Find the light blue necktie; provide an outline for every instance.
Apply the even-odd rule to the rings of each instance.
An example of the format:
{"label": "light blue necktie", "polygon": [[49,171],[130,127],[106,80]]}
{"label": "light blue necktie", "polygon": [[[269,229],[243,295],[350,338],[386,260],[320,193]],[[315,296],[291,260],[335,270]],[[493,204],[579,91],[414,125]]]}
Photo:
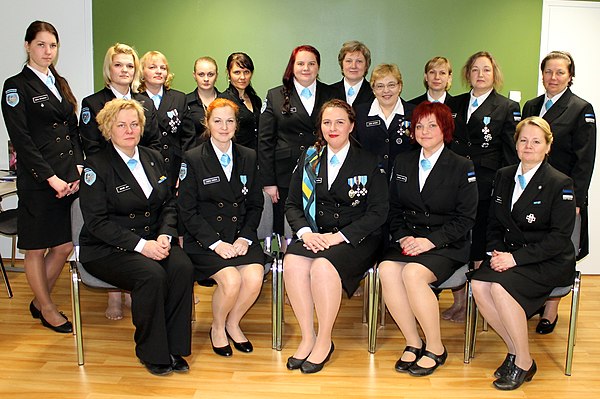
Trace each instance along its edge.
{"label": "light blue necktie", "polygon": [[347,93],[348,97],[351,97],[355,95],[356,91],[355,91],[354,87],[351,87],[349,88]]}
{"label": "light blue necktie", "polygon": [[50,88],[54,88],[55,86],[55,80],[54,76],[50,75],[48,75],[45,84]]}
{"label": "light blue necktie", "polygon": [[138,164],[138,161],[137,160],[132,158],[127,161],[127,165],[132,172]]}
{"label": "light blue necktie", "polygon": [[161,99],[162,101],[162,96],[157,94],[155,95],[153,95],[152,98],[153,101],[156,109],[158,110],[159,106],[160,108]]}
{"label": "light blue necktie", "polygon": [[551,107],[553,105],[553,101],[550,99],[548,99],[545,104],[545,108],[547,112]]}
{"label": "light blue necktie", "polygon": [[227,154],[222,154],[220,158],[220,162],[223,167],[225,168],[230,164],[231,160],[230,156]]}
{"label": "light blue necktie", "polygon": [[432,167],[431,162],[427,159],[423,159],[420,161],[421,165],[421,166],[424,171],[428,171]]}
{"label": "light blue necktie", "polygon": [[301,97],[306,98],[304,99],[309,99],[312,95],[311,91],[307,88],[306,87],[302,89],[301,93]]}
{"label": "light blue necktie", "polygon": [[476,98],[472,104],[472,106],[476,108],[477,106],[478,108],[479,103],[478,105],[478,101]]}
{"label": "light blue necktie", "polygon": [[521,189],[524,190],[527,184],[525,177],[522,175],[520,174],[516,177],[518,177],[518,179]]}
{"label": "light blue necktie", "polygon": [[332,166],[336,166],[340,164],[340,162],[336,155],[334,154],[330,161],[330,163]]}

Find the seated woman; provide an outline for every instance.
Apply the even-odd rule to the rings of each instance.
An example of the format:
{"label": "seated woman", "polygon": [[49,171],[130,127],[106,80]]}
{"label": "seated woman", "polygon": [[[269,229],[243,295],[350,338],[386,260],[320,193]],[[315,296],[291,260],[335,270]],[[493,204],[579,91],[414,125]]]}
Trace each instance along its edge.
{"label": "seated woman", "polygon": [[143,107],[135,100],[116,99],[107,103],[97,116],[98,126],[108,143],[98,152],[87,157],[80,190],[81,206],[84,222],[80,237],[80,259],[90,274],[119,288],[131,292],[131,308],[135,328],[136,355],[151,374],[166,375],[173,371],[184,372],[190,369],[183,357],[191,353],[191,326],[193,267],[189,259],[177,244],[177,214],[162,156],[157,151],[139,146],[145,120]]}
{"label": "seated woman", "polygon": [[[390,188],[390,214],[389,218],[391,243],[378,267],[385,301],[391,314],[403,333],[407,344],[401,357],[396,363],[395,368],[397,372],[408,372],[415,377],[428,375],[445,362],[448,353],[441,339],[438,302],[436,296],[428,285],[438,286],[469,260],[470,241],[469,232],[474,223],[478,197],[475,175],[472,162],[452,152],[444,145],[451,141],[454,124],[450,109],[441,103],[424,102],[416,107],[412,115],[413,136],[422,149],[400,154],[394,163]],[[425,342],[420,338],[417,321],[425,336]]]}
{"label": "seated woman", "polygon": [[219,98],[208,105],[205,119],[207,140],[185,154],[179,175],[180,181],[178,203],[181,219],[185,229],[183,246],[195,267],[195,280],[212,278],[218,283],[212,298],[213,320],[209,334],[214,352],[222,356],[232,356],[232,350],[227,338],[232,340],[236,349],[242,352],[252,352],[253,347],[240,328],[240,321],[258,297],[262,285],[264,269],[264,255],[256,233],[263,207],[262,185],[258,181],[256,151],[231,142],[237,130],[238,106],[230,100]]}
{"label": "seated woman", "polygon": [[575,250],[570,238],[575,224],[576,206],[571,179],[548,164],[547,158],[553,139],[549,124],[542,117],[533,116],[525,119],[518,124],[515,135],[516,148],[520,164],[500,169],[496,175],[489,217],[487,252],[492,254],[472,276],[472,289],[477,304],[482,315],[507,344],[508,353],[502,364],[495,372],[494,386],[501,390],[512,390],[517,388],[525,381],[530,381],[538,370],[529,351],[527,321],[544,303],[554,287],[572,284],[575,272]]}
{"label": "seated woman", "polygon": [[[287,369],[300,369],[304,373],[317,373],[330,358],[335,346],[331,339],[333,326],[340,306],[342,287],[350,297],[358,286],[365,272],[374,265],[381,242],[381,227],[385,222],[389,206],[385,172],[379,168],[376,156],[350,144],[349,137],[354,126],[355,116],[352,107],[342,100],[331,100],[322,106],[318,120],[317,142],[302,154],[290,183],[289,197],[286,206],[286,216],[298,239],[288,247],[284,260],[284,280],[289,300],[300,325],[302,340],[294,355],[287,360]],[[316,311],[319,328],[316,337],[313,324],[313,306]]]}

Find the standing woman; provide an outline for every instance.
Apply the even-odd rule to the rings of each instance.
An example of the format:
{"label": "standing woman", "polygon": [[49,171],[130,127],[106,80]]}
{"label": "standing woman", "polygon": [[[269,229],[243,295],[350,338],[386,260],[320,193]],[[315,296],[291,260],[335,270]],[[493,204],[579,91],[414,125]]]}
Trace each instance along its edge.
{"label": "standing woman", "polygon": [[139,144],[159,151],[160,147],[158,126],[155,109],[150,100],[137,92],[141,72],[137,53],[133,48],[124,44],[117,43],[107,49],[103,66],[103,74],[105,85],[103,89],[83,99],[80,120],[80,129],[84,152],[88,156],[102,149],[106,144],[96,120],[97,115],[107,102],[115,98],[134,99],[141,103],[144,108],[146,123],[144,129],[144,134]]}
{"label": "standing woman", "polygon": [[[504,166],[518,163],[513,137],[516,125],[521,118],[519,104],[497,93],[496,89],[502,85],[503,77],[497,62],[490,53],[481,51],[472,55],[463,66],[462,72],[464,81],[470,85],[471,90],[452,99],[450,106],[455,114],[455,129],[453,141],[449,147],[456,153],[472,160],[475,168],[479,198],[476,221],[472,233],[471,259],[477,268],[485,257],[487,216],[489,208],[493,181],[497,170]],[[444,317],[457,322],[464,321],[466,301],[464,289],[454,293],[455,302],[445,313]]]}
{"label": "standing woman", "polygon": [[390,168],[394,160],[399,153],[410,151],[414,146],[411,142],[409,132],[411,113],[415,106],[404,101],[400,96],[403,85],[402,76],[396,64],[379,64],[372,72],[370,83],[376,98],[370,103],[359,104],[356,108],[356,123],[355,136],[362,147],[378,156],[380,160],[380,165],[389,175],[391,172]]}
{"label": "standing woman", "polygon": [[247,54],[240,52],[230,54],[227,60],[227,70],[229,82],[229,86],[219,97],[229,99],[237,105],[239,110],[238,115],[238,127],[234,137],[237,144],[250,148],[256,151],[258,139],[258,126],[260,115],[261,99],[259,98],[251,84],[251,80],[254,70],[254,65],[252,60]]}
{"label": "standing woman", "polygon": [[[286,215],[297,238],[288,248],[284,260],[284,278],[289,300],[300,326],[302,340],[297,350],[287,361],[287,369],[300,369],[304,373],[316,373],[322,369],[334,350],[332,331],[341,302],[342,290],[351,296],[357,288],[364,274],[375,263],[381,243],[381,227],[385,222],[389,208],[386,175],[379,167],[377,159],[373,154],[350,144],[350,137],[355,121],[354,111],[346,102],[335,99],[324,104],[319,115],[317,141],[302,154],[291,180],[289,196],[286,205]],[[316,312],[318,323],[318,334],[314,330],[313,308]]]}
{"label": "standing woman", "polygon": [[51,297],[52,290],[73,247],[71,241],[70,207],[79,190],[79,178],[83,163],[83,157],[77,125],[76,109],[77,102],[66,80],[59,75],[54,65],[58,53],[59,37],[55,27],[48,22],[36,21],[30,24],[25,35],[25,49],[27,53],[27,63],[21,72],[5,81],[3,91],[2,111],[9,136],[19,156],[19,166],[17,170],[17,184],[19,199],[17,232],[19,248],[25,250],[24,266],[27,279],[34,295],[29,307],[32,317],[40,319],[43,326],[60,333],[72,333],[72,325],[63,314],[59,312]]}
{"label": "standing woman", "polygon": [[230,100],[220,98],[210,104],[206,111],[207,140],[198,147],[187,152],[181,166],[178,204],[181,218],[185,228],[183,245],[196,269],[196,280],[214,279],[217,285],[212,298],[213,319],[209,334],[214,353],[223,356],[232,356],[232,351],[227,338],[232,340],[236,349],[242,352],[252,352],[253,347],[240,328],[240,321],[258,297],[262,285],[264,256],[256,231],[259,224],[263,207],[262,185],[258,181],[258,177],[255,151],[231,142],[236,134],[238,106]]}
{"label": "standing woman", "polygon": [[370,104],[374,99],[373,89],[365,78],[371,64],[371,53],[367,46],[361,42],[353,40],[344,43],[339,51],[338,60],[341,70],[343,76],[342,80],[331,85],[334,92],[335,97],[344,100],[355,109],[357,105],[364,103]]}
{"label": "standing woman", "polygon": [[[469,259],[470,231],[475,219],[477,204],[477,185],[472,162],[452,152],[445,146],[451,141],[454,125],[450,109],[441,103],[424,102],[417,106],[413,113],[412,125],[414,130],[414,137],[421,149],[399,155],[395,160],[390,188],[390,212],[389,216],[391,243],[378,267],[385,301],[389,310],[406,340],[406,346],[395,366],[396,371],[409,373],[414,376],[426,376],[445,363],[448,353],[441,339],[439,316],[439,305],[435,294],[430,288],[430,284],[437,286],[446,280]],[[420,337],[417,322],[424,334],[425,340]]]}
{"label": "standing woman", "polygon": [[166,57],[158,51],[148,51],[140,60],[142,73],[140,85],[138,91],[151,99],[156,112],[160,134],[160,151],[163,157],[171,184],[174,190],[183,153],[194,145],[196,138],[193,124],[184,93],[170,88],[173,77]]}
{"label": "standing woman", "polygon": [[409,103],[417,105],[425,101],[438,102],[448,105],[452,97],[448,92],[452,83],[452,68],[450,62],[447,58],[441,56],[437,56],[425,63],[423,83],[426,89],[426,93],[409,101]]}
{"label": "standing woman", "polygon": [[[577,251],[576,255],[578,259],[584,258],[589,252],[588,219],[588,193],[595,161],[596,137],[596,123],[594,110],[591,104],[572,93],[570,89],[575,75],[574,61],[569,53],[560,51],[552,51],[541,61],[542,80],[546,93],[525,103],[523,110],[523,117],[540,116],[549,123],[554,139],[551,151],[547,162],[561,172],[572,178],[574,183],[577,214],[573,238]],[[554,298],[547,301],[541,318],[535,330],[541,334],[547,334],[553,331],[558,318],[558,305],[561,298]]]}
{"label": "standing woman", "polygon": [[217,98],[219,91],[214,87],[218,76],[218,69],[216,61],[212,57],[204,56],[199,58],[194,62],[193,77],[197,84],[197,88],[186,95],[187,104],[190,109],[191,118],[194,124],[196,137],[196,146],[202,142],[201,137],[205,129],[204,123],[206,107]]}

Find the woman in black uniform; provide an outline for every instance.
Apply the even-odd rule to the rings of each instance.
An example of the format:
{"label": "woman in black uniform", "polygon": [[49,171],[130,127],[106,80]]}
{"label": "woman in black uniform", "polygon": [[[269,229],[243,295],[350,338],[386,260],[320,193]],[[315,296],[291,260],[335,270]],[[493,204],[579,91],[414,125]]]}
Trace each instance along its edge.
{"label": "woman in black uniform", "polygon": [[[332,354],[334,347],[331,335],[341,300],[342,288],[350,297],[357,288],[365,272],[374,265],[381,243],[381,227],[385,222],[388,210],[387,182],[384,171],[379,168],[377,158],[372,154],[351,144],[349,138],[355,122],[354,112],[351,106],[340,100],[331,100],[323,105],[318,120],[318,141],[303,153],[290,183],[290,191],[286,206],[286,216],[297,238],[288,248],[284,260],[284,279],[289,300],[300,325],[302,340],[297,350],[287,361],[287,369],[300,369],[304,373],[315,373],[321,370]],[[316,311],[319,328],[316,337],[313,324],[313,307]]]}
{"label": "woman in black uniform", "polygon": [[[570,89],[575,75],[574,61],[569,53],[560,51],[552,51],[541,61],[542,80],[546,93],[525,103],[523,110],[523,117],[540,116],[550,124],[554,139],[551,152],[547,162],[561,172],[572,178],[574,183],[577,215],[572,239],[578,251],[576,255],[579,260],[589,254],[588,217],[588,193],[595,161],[596,135],[596,123],[594,110],[591,104],[572,93]],[[560,298],[548,299],[536,330],[539,334],[551,333],[556,325],[558,317],[558,306]]]}
{"label": "woman in black uniform", "polygon": [[196,139],[194,127],[184,93],[170,88],[173,77],[166,57],[158,51],[149,51],[140,60],[142,74],[141,81],[138,91],[151,99],[156,112],[160,134],[160,151],[163,157],[171,184],[174,190],[182,158],[184,152],[192,147]]}
{"label": "woman in black uniform", "polygon": [[494,374],[494,386],[501,390],[511,390],[532,379],[537,369],[529,351],[527,318],[532,316],[545,301],[554,287],[572,284],[575,272],[575,250],[570,238],[574,227],[576,202],[571,179],[545,162],[554,138],[547,122],[539,117],[529,117],[518,124],[515,135],[516,146],[520,164],[499,169],[495,179],[489,223],[487,251],[491,252],[491,258],[472,274],[472,288],[479,310],[482,315],[506,343],[508,351],[506,358]]}
{"label": "woman in black uniform", "polygon": [[190,109],[191,118],[194,124],[196,135],[196,145],[199,145],[202,141],[201,137],[205,130],[204,124],[206,107],[217,98],[219,91],[214,87],[218,76],[218,67],[216,61],[212,58],[208,56],[204,56],[197,59],[194,63],[193,76],[197,86],[194,90],[186,95],[187,103]]}
{"label": "woman in black uniform", "polygon": [[72,332],[72,325],[63,314],[58,311],[51,297],[51,292],[73,247],[71,241],[70,206],[79,189],[79,178],[83,162],[83,158],[77,124],[76,110],[77,106],[76,100],[66,80],[59,75],[54,65],[58,53],[59,39],[56,29],[48,22],[36,21],[28,26],[25,36],[25,49],[27,53],[27,63],[21,72],[5,81],[3,92],[2,111],[9,136],[19,156],[17,187],[19,196],[18,221],[18,245],[20,249],[26,250],[24,264],[27,279],[35,297],[29,307],[32,317],[40,319],[44,326],[60,333]]}
{"label": "woman in black uniform", "polygon": [[447,58],[440,56],[436,56],[428,61],[425,65],[423,83],[426,89],[426,93],[410,100],[409,103],[417,105],[424,101],[439,102],[448,105],[452,97],[448,92],[452,83],[452,67],[449,60]]}
{"label": "woman in black uniform", "polygon": [[[446,146],[452,139],[454,125],[450,109],[445,104],[425,102],[417,106],[412,115],[413,135],[421,149],[399,155],[394,163],[390,188],[390,210],[389,223],[392,240],[379,265],[379,270],[384,298],[390,312],[405,337],[406,346],[395,366],[396,371],[409,373],[414,376],[424,376],[433,373],[437,367],[445,363],[448,354],[441,338],[438,300],[429,285],[440,285],[469,260],[470,239],[469,234],[475,219],[478,198],[476,180],[472,162],[450,151]],[[420,338],[417,321],[425,336],[425,341]]]}
{"label": "woman in black uniform", "polygon": [[241,330],[239,323],[259,295],[264,273],[264,255],[256,233],[263,207],[262,185],[258,181],[256,157],[255,151],[231,142],[236,132],[238,106],[228,99],[217,99],[208,106],[206,113],[206,134],[210,139],[185,154],[185,159],[181,166],[178,204],[184,228],[184,249],[196,267],[195,280],[214,279],[217,284],[212,300],[213,319],[209,336],[215,353],[222,356],[232,356],[232,351],[227,338],[232,340],[236,349],[243,352],[252,352],[253,346]]}
{"label": "woman in black uniform", "polygon": [[230,54],[227,60],[227,71],[230,84],[228,88],[218,96],[233,101],[238,107],[238,128],[235,134],[235,140],[237,144],[250,148],[256,151],[257,147],[258,133],[258,126],[260,114],[261,100],[250,83],[254,70],[254,65],[252,60],[247,54],[240,52]]}
{"label": "woman in black uniform", "polygon": [[168,175],[160,153],[138,145],[144,127],[144,110],[136,100],[114,99],[106,104],[97,117],[98,124],[107,143],[101,151],[86,158],[81,191],[81,206],[84,222],[80,236],[80,259],[89,273],[100,279],[131,293],[131,305],[132,319],[136,329],[134,336],[137,356],[151,374],[160,375],[189,371],[189,366],[183,357],[191,353],[191,321],[193,282],[193,265],[178,244],[176,206]]}
{"label": "woman in black uniform", "polygon": [[290,57],[282,80],[284,84],[269,90],[262,107],[259,128],[258,159],[260,173],[265,192],[270,196],[274,206],[274,229],[276,233],[284,235],[284,208],[292,172],[302,152],[314,143],[316,136],[316,121],[321,106],[335,95],[329,86],[317,80],[320,64],[320,55],[317,49],[309,45],[295,47]]}

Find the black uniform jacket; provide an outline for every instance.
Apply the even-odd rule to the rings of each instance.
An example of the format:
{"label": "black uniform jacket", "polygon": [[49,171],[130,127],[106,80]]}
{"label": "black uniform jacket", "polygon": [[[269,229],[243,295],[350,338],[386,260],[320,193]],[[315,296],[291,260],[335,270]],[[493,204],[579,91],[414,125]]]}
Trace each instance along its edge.
{"label": "black uniform jacket", "polygon": [[140,161],[153,188],[151,195],[147,198],[126,164],[109,141],[103,150],[86,158],[84,171],[80,185],[81,206],[84,222],[80,237],[81,250],[80,257],[82,262],[92,261],[109,255],[118,251],[133,251],[141,238],[153,240],[163,233],[177,239],[177,217],[175,201],[171,194],[170,184],[161,155],[157,151],[138,146]]}
{"label": "black uniform jacket", "polygon": [[238,128],[235,134],[235,142],[240,145],[256,150],[258,141],[258,129],[261,105],[261,99],[257,96],[253,96],[247,93],[249,95],[253,110],[250,111],[239,96],[236,88],[230,85],[223,93],[219,94],[219,97],[228,99],[234,102],[239,107],[238,120]]}
{"label": "black uniform jacket", "polygon": [[428,177],[422,191],[419,191],[419,163],[420,149],[398,155],[394,164],[390,184],[390,206],[389,221],[393,246],[400,239],[407,236],[422,237],[429,239],[436,247],[429,252],[461,262],[468,262],[470,250],[470,230],[474,224],[477,211],[478,195],[474,170],[472,162],[444,148]]}
{"label": "black uniform jacket", "polygon": [[[554,138],[548,161],[552,166],[573,179],[575,190],[576,205],[580,207],[586,206],[588,201],[588,191],[594,166],[596,145],[596,127],[595,114],[591,104],[572,93],[568,88],[554,105],[542,116],[550,125]],[[525,103],[523,110],[523,118],[540,114],[544,99],[544,94]]]}
{"label": "black uniform jacket", "polygon": [[[352,246],[357,247],[366,236],[381,234],[381,226],[385,223],[389,207],[386,175],[379,167],[376,157],[361,148],[351,146],[347,156],[336,178],[328,191],[327,164],[327,148],[323,151],[319,173],[316,182],[316,223],[319,228],[319,233],[341,232],[349,241]],[[297,232],[301,227],[310,227],[303,212],[302,187],[302,178],[305,153],[303,153],[290,183],[289,195],[286,204],[286,217],[293,231]],[[361,176],[366,176],[366,194],[355,194],[358,187],[349,185],[348,180],[352,178],[352,183]],[[354,194],[349,193],[352,188]]]}
{"label": "black uniform jacket", "polygon": [[[204,141],[200,137],[205,129],[204,123],[205,113],[205,106],[202,102],[198,94],[197,88],[191,92],[186,94],[186,98],[187,104],[190,110],[190,117],[193,122],[195,130],[196,140],[195,144],[192,145],[193,147],[199,145]],[[215,88],[215,92],[219,95],[219,91]],[[209,104],[206,104],[207,107]]]}
{"label": "black uniform jacket", "polygon": [[266,186],[271,186],[275,185],[279,187],[288,188],[292,172],[302,152],[316,142],[316,123],[321,106],[327,101],[334,98],[330,86],[317,81],[316,90],[316,97],[313,111],[310,116],[304,107],[294,86],[292,86],[290,97],[291,109],[287,114],[282,111],[284,100],[283,85],[269,90],[262,107],[259,125],[258,158],[262,183]]}
{"label": "black uniform jacket", "polygon": [[[35,73],[25,66],[21,72],[5,81],[3,91],[2,110],[7,130],[12,143],[18,155],[17,186],[19,190],[32,190],[48,188],[47,178],[55,175],[67,182],[72,182],[80,178],[77,165],[83,165],[83,157],[77,124],[77,119],[72,106],[61,92],[62,102],[57,98]],[[60,91],[57,83],[56,87]]]}
{"label": "black uniform jacket", "polygon": [[[408,101],[408,103],[412,104],[417,105],[421,104],[423,102],[428,101],[427,92],[423,94]],[[454,97],[449,94],[450,93],[446,93],[446,98],[445,96],[444,104],[450,106],[450,103]]]}
{"label": "black uniform jacket", "polygon": [[[164,89],[159,109],[155,111],[160,133],[159,139],[160,143],[160,150],[171,179],[171,184],[175,184],[183,155],[184,152],[193,147],[196,139],[195,132],[185,94],[179,91],[170,89]],[[149,99],[148,105],[153,106],[153,102],[144,91],[142,95]]]}
{"label": "black uniform jacket", "polygon": [[264,199],[262,192],[262,186],[258,180],[256,155],[255,151],[233,143],[233,171],[229,182],[211,144],[208,140],[199,146],[187,152],[181,168],[178,205],[182,221],[185,227],[184,240],[184,250],[191,254],[200,253],[219,240],[230,243],[241,237],[251,240],[254,244],[258,244],[257,230],[261,217]]}
{"label": "black uniform jacket", "polygon": [[[367,80],[363,80],[361,87],[353,103],[352,102],[352,106],[355,110],[358,105],[368,103],[366,104],[371,104],[375,98],[374,94],[370,85]],[[344,82],[344,78],[342,80],[331,85],[333,91],[334,97],[342,100],[346,102],[346,92]]]}
{"label": "black uniform jacket", "polygon": [[496,171],[502,167],[518,163],[514,139],[515,126],[521,119],[519,104],[503,96],[493,90],[487,98],[472,114],[468,123],[466,122],[470,99],[470,92],[465,93],[453,98],[450,104],[455,120],[455,130],[453,140],[450,147],[453,151],[472,160],[476,171],[480,200],[489,200]]}
{"label": "black uniform jacket", "polygon": [[[495,250],[512,253],[518,268],[526,267],[529,273],[536,273],[533,278],[546,283],[550,286],[565,286],[572,283],[575,267],[575,256],[573,244],[570,239],[575,219],[575,201],[573,193],[573,181],[544,161],[510,211],[515,182],[514,178],[518,165],[503,168],[497,172],[490,210],[487,236],[488,242],[487,251]],[[542,265],[548,265],[554,267],[542,267]]]}
{"label": "black uniform jacket", "polygon": [[[101,111],[105,104],[115,98],[113,93],[110,88],[106,87],[101,90],[83,99],[80,120],[80,133],[84,151],[87,157],[108,145],[99,129],[96,119],[97,114]],[[136,100],[141,103],[146,119],[143,135],[139,144],[149,148],[160,150],[159,133],[159,129],[153,102],[148,97],[138,93],[132,93],[132,99]]]}
{"label": "black uniform jacket", "polygon": [[389,173],[395,159],[399,153],[406,152],[419,146],[412,143],[409,134],[411,115],[416,105],[408,103],[400,98],[404,109],[405,115],[395,115],[388,129],[383,121],[378,115],[372,116],[368,115],[373,102],[359,105],[356,109],[356,121],[354,129],[354,135],[363,148],[378,156],[381,167]]}

